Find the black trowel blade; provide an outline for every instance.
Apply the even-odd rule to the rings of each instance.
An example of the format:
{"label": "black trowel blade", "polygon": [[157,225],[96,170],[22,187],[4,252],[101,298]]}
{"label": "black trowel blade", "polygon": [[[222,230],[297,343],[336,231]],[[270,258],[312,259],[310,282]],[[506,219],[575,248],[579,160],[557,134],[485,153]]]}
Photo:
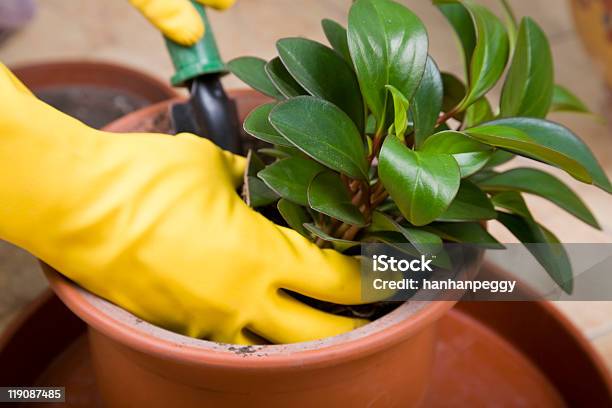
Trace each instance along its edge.
{"label": "black trowel blade", "polygon": [[189,132],[211,140],[220,147],[234,153],[241,153],[240,132],[240,126],[238,120],[237,109],[234,102],[228,98],[216,73],[195,78],[189,85],[191,95],[187,103],[178,103],[172,106],[171,111],[173,125],[176,132]]}
{"label": "black trowel blade", "polygon": [[193,115],[190,103],[186,102],[187,103],[176,103],[171,106],[171,123],[175,133],[190,133],[199,135],[199,130],[194,120],[193,119]]}

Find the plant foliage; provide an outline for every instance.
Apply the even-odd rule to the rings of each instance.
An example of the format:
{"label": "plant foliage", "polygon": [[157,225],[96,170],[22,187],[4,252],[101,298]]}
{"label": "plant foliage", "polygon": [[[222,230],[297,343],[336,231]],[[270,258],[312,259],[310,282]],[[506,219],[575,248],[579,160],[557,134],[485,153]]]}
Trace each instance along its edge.
{"label": "plant foliage", "polygon": [[[518,155],[561,169],[576,179],[612,193],[611,183],[585,143],[569,129],[545,119],[551,111],[587,112],[586,106],[567,89],[554,83],[553,61],[547,36],[533,19],[526,17],[517,23],[507,1],[502,1],[505,23],[487,8],[472,0],[433,0],[458,36],[465,65],[464,79],[442,71],[429,53],[427,29],[411,10],[391,0],[355,0],[349,12],[347,29],[328,19],[321,23],[331,47],[304,38],[287,38],[276,42],[279,56],[268,62],[254,57],[241,57],[229,63],[230,70],[253,88],[275,99],[253,110],[243,126],[250,135],[274,145],[260,151],[274,159],[266,165],[251,151],[245,190],[247,203],[275,208],[288,225],[320,246],[344,251],[362,241],[409,242],[419,251],[429,251],[444,241],[475,243],[498,249],[501,245],[486,230],[483,223],[496,218],[524,243],[556,244],[560,241],[534,219],[522,196],[529,193],[547,199],[593,227],[600,228],[595,218],[579,197],[558,178],[537,169],[521,168],[501,172],[495,169]],[[572,290],[571,268],[566,254],[555,245],[532,252],[554,280],[567,292]],[[499,82],[503,90],[498,107],[491,104],[486,95]]]}

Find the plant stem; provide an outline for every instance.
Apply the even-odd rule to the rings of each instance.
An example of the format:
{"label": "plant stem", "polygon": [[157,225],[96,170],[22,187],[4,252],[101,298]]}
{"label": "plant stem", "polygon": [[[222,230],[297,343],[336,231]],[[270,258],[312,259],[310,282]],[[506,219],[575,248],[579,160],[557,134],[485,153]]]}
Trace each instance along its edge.
{"label": "plant stem", "polygon": [[343,234],[342,239],[343,239],[351,241],[354,239],[357,234],[361,229],[361,227],[353,225]]}
{"label": "plant stem", "polygon": [[316,245],[321,248],[324,248],[327,243],[328,242],[324,240],[319,237],[316,237],[315,242],[314,240],[315,245]]}
{"label": "plant stem", "polygon": [[350,224],[343,223],[339,225],[339,226],[334,233],[334,236],[338,237],[342,237],[345,233],[351,226]]}
{"label": "plant stem", "polygon": [[379,205],[383,203],[388,196],[388,192],[387,191],[383,191],[380,195],[377,196],[372,198],[371,208],[375,208]]}
{"label": "plant stem", "polygon": [[444,123],[450,119],[459,112],[459,111],[458,107],[456,107],[445,113],[439,117],[436,123],[436,126],[440,125],[440,124]]}

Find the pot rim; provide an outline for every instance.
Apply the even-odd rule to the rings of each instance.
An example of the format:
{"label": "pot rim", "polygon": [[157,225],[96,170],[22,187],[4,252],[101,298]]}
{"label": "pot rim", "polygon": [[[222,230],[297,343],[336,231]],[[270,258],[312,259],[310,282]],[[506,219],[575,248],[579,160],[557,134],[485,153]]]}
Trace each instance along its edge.
{"label": "pot rim", "polygon": [[61,85],[85,85],[96,84],[124,89],[147,100],[151,103],[156,104],[168,99],[176,98],[180,95],[178,91],[162,80],[137,68],[104,60],[86,59],[67,59],[69,60],[43,61],[17,64],[11,67],[12,72],[31,89],[43,89]]}
{"label": "pot rim", "polygon": [[[229,368],[252,369],[289,368],[300,369],[306,367],[325,366],[367,356],[394,345],[413,335],[443,316],[457,302],[450,300],[405,302],[390,313],[368,324],[344,334],[313,341],[291,344],[246,346],[216,343],[211,341],[196,339],[169,331],[145,322],[121,308],[87,291],[65,277],[48,265],[40,262],[52,288],[61,300],[76,314],[95,330],[119,343],[141,352],[190,364],[205,364]],[[125,131],[134,131],[134,124],[160,111],[179,99],[175,98],[152,105],[131,113],[107,125],[104,130],[116,132]],[[257,97],[257,92],[244,89],[228,90],[229,95],[235,99]],[[481,266],[479,260],[474,267]]]}
{"label": "pot rim", "polygon": [[415,334],[440,318],[455,305],[457,301],[407,301],[388,314],[368,324],[344,334],[308,342],[277,345],[263,345],[247,346],[219,343],[193,338],[170,331],[143,321],[125,310],[87,291],[65,277],[48,265],[41,261],[41,266],[54,292],[73,312],[95,330],[117,342],[140,352],[189,364],[203,364],[244,369],[279,368],[299,368],[331,365],[369,355],[394,345]]}

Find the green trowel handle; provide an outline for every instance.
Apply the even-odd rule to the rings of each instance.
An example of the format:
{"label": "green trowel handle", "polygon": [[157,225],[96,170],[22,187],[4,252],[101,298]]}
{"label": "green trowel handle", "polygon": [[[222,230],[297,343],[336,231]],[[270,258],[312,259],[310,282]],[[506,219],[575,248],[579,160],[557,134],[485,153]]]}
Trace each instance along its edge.
{"label": "green trowel handle", "polygon": [[192,0],[193,5],[197,9],[201,16],[206,28],[206,32],[203,38],[197,43],[189,48],[178,44],[166,38],[166,44],[176,71],[170,82],[175,86],[181,86],[190,80],[205,74],[217,73],[221,74],[225,72],[225,66],[219,54],[214,35],[203,5]]}

